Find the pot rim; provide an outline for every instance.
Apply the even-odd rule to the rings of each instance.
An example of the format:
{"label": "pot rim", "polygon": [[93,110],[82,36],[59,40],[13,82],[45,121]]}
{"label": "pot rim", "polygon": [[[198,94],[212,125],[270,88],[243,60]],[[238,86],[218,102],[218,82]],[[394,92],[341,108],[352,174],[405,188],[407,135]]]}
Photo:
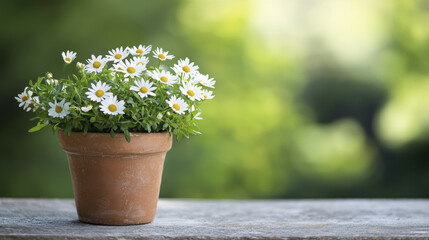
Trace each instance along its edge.
{"label": "pot rim", "polygon": [[147,133],[130,133],[131,141],[127,142],[123,134],[117,133],[113,139],[109,133],[99,133],[89,132],[85,134],[82,132],[72,132],[69,137],[62,128],[58,132],[60,147],[66,152],[70,154],[91,155],[103,155],[107,156],[118,155],[136,155],[168,152],[171,149],[173,136],[169,132]]}
{"label": "pot rim", "polygon": [[[167,131],[157,132],[150,132],[152,133],[144,132],[135,132],[129,131],[130,135],[132,134],[136,135],[145,134],[162,134],[169,133],[170,135],[174,135],[171,133],[171,134]],[[71,131],[71,133],[81,134],[85,135],[90,134],[105,134],[110,135],[110,132],[93,132],[89,131],[86,133],[85,133],[82,131]],[[115,135],[124,135],[124,133],[122,132],[115,132]],[[65,130],[63,129],[59,129],[56,131],[61,132],[65,132]]]}

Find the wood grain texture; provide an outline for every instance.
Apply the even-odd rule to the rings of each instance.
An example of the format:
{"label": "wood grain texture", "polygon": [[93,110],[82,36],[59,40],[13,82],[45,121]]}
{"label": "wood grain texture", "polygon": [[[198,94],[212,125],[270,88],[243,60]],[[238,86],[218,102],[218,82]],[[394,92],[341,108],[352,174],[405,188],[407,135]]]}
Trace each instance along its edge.
{"label": "wood grain texture", "polygon": [[176,200],[163,199],[159,201],[157,216],[154,222],[145,225],[123,226],[106,226],[86,224],[78,221],[73,200],[45,199],[0,199],[0,239],[184,239],[277,239],[281,238],[298,239],[308,238],[315,239],[429,239],[429,200],[366,200],[362,199],[340,200],[251,200],[247,201],[215,200]]}

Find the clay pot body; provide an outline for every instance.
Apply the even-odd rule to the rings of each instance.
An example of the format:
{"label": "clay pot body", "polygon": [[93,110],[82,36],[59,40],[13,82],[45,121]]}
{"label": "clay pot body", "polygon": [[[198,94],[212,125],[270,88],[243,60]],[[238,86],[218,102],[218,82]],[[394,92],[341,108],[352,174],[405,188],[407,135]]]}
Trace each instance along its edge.
{"label": "clay pot body", "polygon": [[63,130],[59,130],[59,141],[63,150],[67,153],[72,180],[76,206],[79,220],[83,222],[108,225],[127,225],[148,223],[154,220],[159,194],[164,160],[167,152],[172,148],[172,137],[167,133],[131,133],[131,143],[126,142],[123,134],[116,134],[114,139],[107,133],[84,133],[73,132],[68,137]]}

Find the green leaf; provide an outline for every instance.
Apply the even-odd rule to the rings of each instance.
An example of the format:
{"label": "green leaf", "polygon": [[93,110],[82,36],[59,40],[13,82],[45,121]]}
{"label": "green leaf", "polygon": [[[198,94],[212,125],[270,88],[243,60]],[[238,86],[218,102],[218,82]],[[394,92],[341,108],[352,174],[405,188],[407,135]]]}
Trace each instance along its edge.
{"label": "green leaf", "polygon": [[86,135],[88,131],[88,126],[89,125],[85,124],[84,129],[84,135]]}
{"label": "green leaf", "polygon": [[73,126],[72,123],[68,123],[65,128],[64,131],[66,132],[67,136],[70,136],[71,135],[71,131]]}
{"label": "green leaf", "polygon": [[76,97],[76,94],[79,98],[79,103],[82,103],[82,101],[81,97],[79,93],[79,90],[75,87],[74,86],[75,93],[72,98],[73,99],[75,95]]}
{"label": "green leaf", "polygon": [[95,117],[91,117],[90,120],[91,124],[92,123],[96,121],[96,118]]}
{"label": "green leaf", "polygon": [[74,79],[78,82],[79,82],[79,78],[74,74],[72,75]]}
{"label": "green leaf", "polygon": [[131,104],[135,102],[134,101],[131,97],[129,97],[126,102]]}
{"label": "green leaf", "polygon": [[30,121],[38,119],[41,119],[39,118],[41,117],[38,116],[30,118]]}
{"label": "green leaf", "polygon": [[118,123],[122,124],[124,124],[133,123],[129,120],[126,120],[125,121],[121,121]]}
{"label": "green leaf", "polygon": [[130,142],[130,134],[128,130],[129,129],[124,129],[124,135],[127,142]]}
{"label": "green leaf", "polygon": [[113,129],[111,129],[110,134],[113,139],[115,137],[115,133]]}
{"label": "green leaf", "polygon": [[36,125],[35,127],[33,127],[27,131],[29,132],[32,133],[30,132],[35,132],[40,130],[48,125],[49,124],[40,124]]}
{"label": "green leaf", "polygon": [[183,139],[183,135],[181,134],[177,134],[179,135],[176,135],[177,142],[179,142]]}
{"label": "green leaf", "polygon": [[37,83],[36,83],[38,87],[40,84],[44,78],[40,77],[39,76]]}

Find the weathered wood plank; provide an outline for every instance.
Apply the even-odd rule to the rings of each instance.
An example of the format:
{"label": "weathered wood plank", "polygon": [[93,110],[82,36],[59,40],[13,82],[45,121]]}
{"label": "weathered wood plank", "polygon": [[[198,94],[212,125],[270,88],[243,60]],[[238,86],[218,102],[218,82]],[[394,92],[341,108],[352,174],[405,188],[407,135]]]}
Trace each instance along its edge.
{"label": "weathered wood plank", "polygon": [[429,200],[361,200],[357,199],[349,200],[281,200],[263,201],[259,200],[241,201],[193,200],[178,200],[160,199],[157,216],[154,222],[146,225],[126,226],[105,226],[85,224],[78,221],[73,200],[45,199],[0,199],[0,239],[166,239],[171,238],[204,239],[234,239],[245,238],[266,239],[289,238],[346,239],[429,239]]}

